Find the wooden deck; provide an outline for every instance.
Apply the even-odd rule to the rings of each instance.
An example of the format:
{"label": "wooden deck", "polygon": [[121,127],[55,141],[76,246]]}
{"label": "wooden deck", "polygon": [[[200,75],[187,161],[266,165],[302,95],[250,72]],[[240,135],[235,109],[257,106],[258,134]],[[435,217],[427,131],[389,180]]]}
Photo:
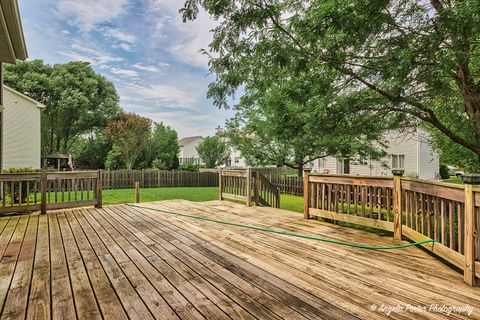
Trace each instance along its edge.
{"label": "wooden deck", "polygon": [[[32,319],[185,319],[382,319],[387,316],[378,309],[382,306],[429,306],[433,304],[459,307],[468,305],[474,308],[472,317],[480,318],[480,289],[467,286],[462,280],[462,275],[417,248],[386,251],[371,251],[250,230],[123,205],[94,209],[76,209],[0,219],[0,318]],[[199,203],[178,200],[141,204],[166,210],[213,217],[220,219],[357,243],[376,245],[394,244],[391,238],[313,221],[305,221],[300,214],[269,208],[249,208],[235,203],[218,201]],[[465,314],[451,313],[450,317],[436,312],[415,312],[407,311],[389,314],[392,318],[404,319],[411,318],[420,319],[467,318]]]}

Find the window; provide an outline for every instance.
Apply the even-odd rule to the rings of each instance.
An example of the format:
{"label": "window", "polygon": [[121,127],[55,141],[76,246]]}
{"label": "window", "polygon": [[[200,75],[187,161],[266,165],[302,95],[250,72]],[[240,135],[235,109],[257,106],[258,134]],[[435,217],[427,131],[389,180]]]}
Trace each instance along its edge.
{"label": "window", "polygon": [[325,168],[326,166],[326,160],[325,158],[321,158],[318,160],[318,164],[319,168]]}
{"label": "window", "polygon": [[240,161],[240,157],[235,157],[235,162],[237,165]]}
{"label": "window", "polygon": [[405,155],[391,155],[392,159],[392,169],[395,168],[404,169],[405,161]]}

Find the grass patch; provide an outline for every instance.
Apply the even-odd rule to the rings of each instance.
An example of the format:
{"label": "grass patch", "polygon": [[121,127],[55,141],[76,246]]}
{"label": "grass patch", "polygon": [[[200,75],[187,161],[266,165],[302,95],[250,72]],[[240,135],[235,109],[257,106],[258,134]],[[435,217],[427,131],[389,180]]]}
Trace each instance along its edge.
{"label": "grass patch", "polygon": [[[186,187],[178,188],[145,188],[140,190],[140,198],[141,202],[149,202],[165,200],[179,199],[199,202],[202,201],[218,200],[218,187]],[[135,189],[116,189],[114,190],[103,190],[103,204],[106,205],[126,203],[135,203]]]}
{"label": "grass patch", "polygon": [[464,185],[462,184],[464,184],[462,179],[458,177],[450,177],[449,179],[441,180],[443,182],[458,184]]}

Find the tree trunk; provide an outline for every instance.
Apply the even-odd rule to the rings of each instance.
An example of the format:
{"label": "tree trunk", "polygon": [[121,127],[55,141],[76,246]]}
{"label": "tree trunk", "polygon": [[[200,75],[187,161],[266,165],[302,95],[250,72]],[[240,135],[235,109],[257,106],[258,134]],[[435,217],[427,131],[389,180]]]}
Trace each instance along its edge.
{"label": "tree trunk", "polygon": [[298,177],[303,177],[303,170],[304,166],[303,162],[301,163],[297,163],[297,173]]}

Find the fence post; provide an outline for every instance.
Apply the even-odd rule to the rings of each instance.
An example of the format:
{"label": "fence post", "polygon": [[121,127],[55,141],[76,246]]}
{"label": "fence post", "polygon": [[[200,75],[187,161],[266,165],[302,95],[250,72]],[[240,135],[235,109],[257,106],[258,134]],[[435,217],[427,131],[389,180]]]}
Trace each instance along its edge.
{"label": "fence post", "polygon": [[309,213],[310,201],[309,181],[309,178],[311,169],[308,168],[304,169],[304,195],[303,193],[304,199],[304,219],[309,219],[310,217]]}
{"label": "fence post", "polygon": [[98,170],[97,178],[97,182],[96,199],[96,208],[102,208],[103,202],[102,196],[103,184],[103,174],[101,169]]}
{"label": "fence post", "polygon": [[41,172],[41,179],[40,183],[41,195],[41,214],[46,214],[47,210],[47,185],[48,181],[47,176],[47,172],[44,168]]}
{"label": "fence post", "polygon": [[140,203],[140,184],[139,182],[135,182],[135,201],[136,203]]}
{"label": "fence post", "polygon": [[223,191],[223,183],[222,174],[222,170],[220,167],[218,170],[219,187],[219,200],[223,200],[223,195],[222,197]]}
{"label": "fence post", "polygon": [[255,171],[254,189],[255,205],[258,206],[260,205],[260,191],[261,187],[260,178],[260,171],[258,170]]}
{"label": "fence post", "polygon": [[402,210],[401,206],[402,200],[402,196],[401,179],[404,173],[404,169],[392,169],[393,179],[393,201],[394,223],[394,240],[402,240]]}
{"label": "fence post", "polygon": [[464,280],[468,285],[473,286],[479,285],[476,283],[475,268],[475,258],[476,250],[475,245],[476,241],[476,237],[478,237],[478,230],[476,230],[476,217],[475,194],[475,187],[480,184],[480,174],[467,174],[462,176],[465,186],[465,210],[464,233],[464,256],[465,260],[464,267]]}
{"label": "fence post", "polygon": [[246,171],[246,204],[247,206],[251,206],[251,191],[252,177],[252,173],[250,168],[247,168]]}

